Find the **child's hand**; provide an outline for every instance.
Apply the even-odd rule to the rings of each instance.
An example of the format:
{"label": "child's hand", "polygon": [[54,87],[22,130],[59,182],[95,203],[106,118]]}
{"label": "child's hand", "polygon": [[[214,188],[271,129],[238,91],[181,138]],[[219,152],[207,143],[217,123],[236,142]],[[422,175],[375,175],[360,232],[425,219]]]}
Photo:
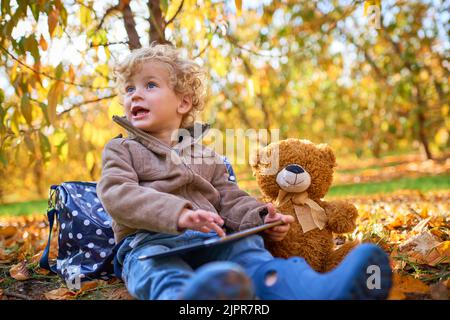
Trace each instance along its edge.
{"label": "child's hand", "polygon": [[221,227],[224,223],[223,219],[216,213],[204,210],[199,209],[194,211],[189,209],[185,208],[179,217],[178,222],[178,229],[190,229],[200,231],[206,233],[212,230],[216,231],[220,237],[224,237],[226,235]]}
{"label": "child's hand", "polygon": [[268,213],[264,219],[264,223],[268,223],[280,220],[282,220],[285,224],[268,229],[264,231],[266,237],[273,241],[281,241],[286,235],[290,228],[290,223],[294,222],[294,217],[289,215],[285,215],[275,211],[276,210],[272,203],[267,203]]}

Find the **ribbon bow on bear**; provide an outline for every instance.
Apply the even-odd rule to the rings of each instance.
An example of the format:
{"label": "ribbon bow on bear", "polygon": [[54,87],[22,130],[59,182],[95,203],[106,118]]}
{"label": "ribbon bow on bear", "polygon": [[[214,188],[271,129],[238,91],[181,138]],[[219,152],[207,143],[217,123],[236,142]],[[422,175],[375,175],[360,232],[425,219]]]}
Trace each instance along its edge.
{"label": "ribbon bow on bear", "polygon": [[297,218],[301,226],[304,233],[317,228],[321,230],[325,227],[328,219],[326,215],[325,210],[316,203],[316,202],[309,198],[308,194],[306,191],[299,193],[289,193],[285,191],[280,189],[275,204],[278,207],[280,207],[287,202],[291,201],[293,205]]}

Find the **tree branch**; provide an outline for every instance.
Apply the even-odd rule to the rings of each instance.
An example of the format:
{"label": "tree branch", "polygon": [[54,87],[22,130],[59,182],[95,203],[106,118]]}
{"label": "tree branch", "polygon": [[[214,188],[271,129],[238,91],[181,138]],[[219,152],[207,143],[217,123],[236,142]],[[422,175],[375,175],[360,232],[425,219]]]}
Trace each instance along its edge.
{"label": "tree branch", "polygon": [[90,49],[91,48],[102,46],[108,46],[121,44],[125,44],[129,45],[129,41],[119,41],[117,42],[111,42],[95,44],[91,43],[90,45]]}
{"label": "tree branch", "polygon": [[116,11],[120,11],[119,6],[120,5],[116,5],[116,6],[111,7],[107,9],[100,22],[96,29],[96,31],[99,31],[101,28],[104,22],[109,15]]}
{"label": "tree branch", "polygon": [[59,116],[69,112],[74,109],[77,108],[81,107],[83,105],[98,102],[104,100],[111,99],[117,96],[117,94],[112,94],[112,95],[94,99],[92,100],[87,100],[80,103],[74,104],[69,108],[57,114]]}
{"label": "tree branch", "polygon": [[21,61],[12,54],[6,49],[2,46],[0,44],[0,49],[1,49],[14,60],[18,62],[21,65],[35,73],[56,81],[60,81],[66,84],[80,87],[89,88],[93,90],[116,89],[112,87],[95,87],[88,85],[72,82],[65,80],[59,79],[55,77],[44,72],[39,71],[29,66]]}
{"label": "tree branch", "polygon": [[184,0],[182,0],[179,7],[178,8],[176,12],[172,18],[165,22],[165,26],[166,26],[172,23],[177,16],[181,11],[182,8],[184,4]]}

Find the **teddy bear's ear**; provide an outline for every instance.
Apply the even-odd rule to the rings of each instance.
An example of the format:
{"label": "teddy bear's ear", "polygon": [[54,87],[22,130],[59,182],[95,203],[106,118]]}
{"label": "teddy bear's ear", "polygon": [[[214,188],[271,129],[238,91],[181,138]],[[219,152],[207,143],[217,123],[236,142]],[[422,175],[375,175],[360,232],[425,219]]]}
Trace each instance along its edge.
{"label": "teddy bear's ear", "polygon": [[318,147],[326,158],[332,165],[333,167],[337,166],[336,161],[336,159],[333,150],[326,144],[319,144]]}

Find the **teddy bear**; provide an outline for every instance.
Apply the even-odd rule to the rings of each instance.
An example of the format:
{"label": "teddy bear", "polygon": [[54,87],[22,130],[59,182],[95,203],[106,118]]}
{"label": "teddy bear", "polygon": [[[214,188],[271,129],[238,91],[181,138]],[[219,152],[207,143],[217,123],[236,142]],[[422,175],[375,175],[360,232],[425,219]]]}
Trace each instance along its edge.
{"label": "teddy bear", "polygon": [[294,216],[295,220],[291,225],[286,237],[281,241],[275,242],[265,239],[266,248],[276,257],[286,258],[294,256],[302,257],[318,272],[328,272],[341,262],[348,252],[356,246],[357,242],[347,242],[338,249],[334,249],[334,241],[333,234],[340,234],[353,231],[356,226],[357,210],[354,205],[345,201],[322,201],[332,184],[333,174],[333,168],[337,165],[334,153],[327,144],[315,144],[308,140],[290,138],[272,143],[253,154],[251,161],[252,170],[263,196],[263,201],[273,203],[279,212]]}

